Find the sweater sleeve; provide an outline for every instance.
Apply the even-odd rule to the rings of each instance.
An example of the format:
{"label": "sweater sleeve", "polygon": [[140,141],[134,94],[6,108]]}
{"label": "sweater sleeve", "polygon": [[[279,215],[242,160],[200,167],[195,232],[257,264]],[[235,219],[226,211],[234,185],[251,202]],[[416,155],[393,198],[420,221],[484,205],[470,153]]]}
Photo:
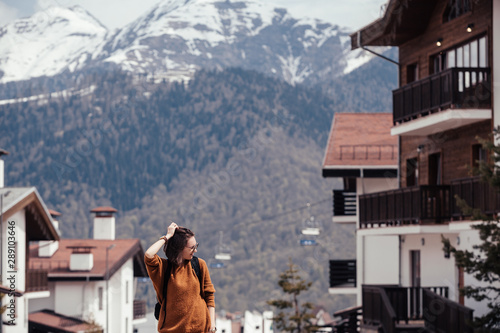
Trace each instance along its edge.
{"label": "sweater sleeve", "polygon": [[214,307],[215,309],[215,299],[214,297],[215,289],[211,281],[211,280],[208,268],[205,261],[202,259],[200,259],[200,266],[202,274],[203,284],[204,298],[207,305],[207,307]]}
{"label": "sweater sleeve", "polygon": [[152,282],[158,298],[161,303],[163,303],[163,292],[164,274],[164,270],[163,268],[166,263],[164,263],[164,259],[160,258],[156,253],[155,256],[151,258],[145,256],[144,259],[147,271],[150,278]]}

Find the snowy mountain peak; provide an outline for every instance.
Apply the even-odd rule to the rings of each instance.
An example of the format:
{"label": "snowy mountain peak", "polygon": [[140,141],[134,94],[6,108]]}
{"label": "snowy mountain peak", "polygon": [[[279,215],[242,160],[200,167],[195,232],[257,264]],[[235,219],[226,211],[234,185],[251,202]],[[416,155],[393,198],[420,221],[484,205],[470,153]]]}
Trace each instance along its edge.
{"label": "snowy mountain peak", "polygon": [[0,29],[0,82],[16,81],[45,75],[50,76],[68,70],[72,71],[85,65],[95,51],[103,42],[107,34],[107,29],[89,13],[79,6],[70,8],[52,7],[37,13],[30,17],[17,20],[5,26]]}
{"label": "snowy mountain peak", "polygon": [[53,7],[40,12],[27,19],[18,20],[0,29],[0,83],[42,76],[51,76],[67,71],[71,72],[91,66],[106,69],[112,64],[131,72],[152,75],[155,79],[178,80],[188,80],[197,69],[208,68],[240,67],[258,71],[294,84],[299,83],[316,84],[330,78],[347,73],[371,58],[351,54],[349,46],[349,32],[337,26],[314,19],[292,17],[287,10],[259,0],[163,0],[144,15],[112,34],[96,19],[84,9],[78,6],[69,8]]}

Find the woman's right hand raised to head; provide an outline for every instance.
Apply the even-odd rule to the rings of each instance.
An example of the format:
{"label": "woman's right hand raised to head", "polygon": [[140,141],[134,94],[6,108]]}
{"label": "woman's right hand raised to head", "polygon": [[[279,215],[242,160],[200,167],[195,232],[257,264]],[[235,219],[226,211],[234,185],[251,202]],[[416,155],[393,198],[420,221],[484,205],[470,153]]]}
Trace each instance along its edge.
{"label": "woman's right hand raised to head", "polygon": [[172,222],[169,226],[167,232],[166,238],[169,239],[174,235],[175,231],[178,227],[178,225],[174,222]]}

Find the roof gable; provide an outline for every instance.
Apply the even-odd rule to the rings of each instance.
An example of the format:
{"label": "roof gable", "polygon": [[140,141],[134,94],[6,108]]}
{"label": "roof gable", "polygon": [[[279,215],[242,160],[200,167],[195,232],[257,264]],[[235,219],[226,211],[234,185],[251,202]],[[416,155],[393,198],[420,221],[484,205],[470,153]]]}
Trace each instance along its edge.
{"label": "roof gable", "polygon": [[24,209],[26,210],[27,236],[27,240],[58,240],[59,236],[53,224],[51,216],[48,210],[35,187],[5,187],[0,189],[0,195],[2,198],[2,207],[3,219],[6,220],[18,212]]}
{"label": "roof gable", "polygon": [[364,46],[398,46],[409,40],[414,38],[423,33],[427,28],[429,21],[438,1],[432,0],[390,0],[383,17],[373,22],[356,32],[350,35],[351,39],[351,48],[354,49]]}

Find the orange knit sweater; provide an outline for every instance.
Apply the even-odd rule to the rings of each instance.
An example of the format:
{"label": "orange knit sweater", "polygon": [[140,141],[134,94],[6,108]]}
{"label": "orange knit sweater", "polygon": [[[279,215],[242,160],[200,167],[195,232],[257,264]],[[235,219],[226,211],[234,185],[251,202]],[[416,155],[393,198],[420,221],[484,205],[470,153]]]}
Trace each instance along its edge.
{"label": "orange knit sweater", "polygon": [[[145,257],[145,263],[149,276],[152,281],[158,298],[162,305],[158,322],[158,332],[163,333],[197,333],[208,332],[211,324],[208,307],[215,307],[214,296],[215,290],[211,281],[206,263],[203,259],[199,259],[201,277],[201,281],[204,298],[200,296],[200,282],[195,272],[189,263],[183,266],[173,266],[168,283],[167,290],[166,302],[163,302],[163,290],[164,276],[167,265],[167,260],[155,255],[152,259]],[[164,318],[165,314],[165,305],[166,307],[166,318]]]}

